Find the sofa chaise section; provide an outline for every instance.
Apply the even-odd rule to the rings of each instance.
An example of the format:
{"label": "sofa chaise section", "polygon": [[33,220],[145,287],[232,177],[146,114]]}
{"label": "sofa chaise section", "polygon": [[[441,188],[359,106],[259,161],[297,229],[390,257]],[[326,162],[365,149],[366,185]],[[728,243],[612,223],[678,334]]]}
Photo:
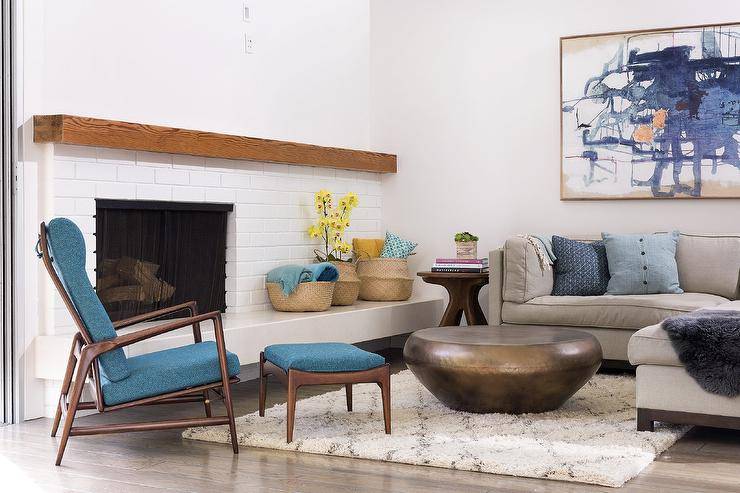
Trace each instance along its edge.
{"label": "sofa chaise section", "polygon": [[[630,363],[636,366],[636,404],[638,416],[638,431],[652,431],[656,421],[740,429],[740,396],[728,397],[707,392],[688,374],[673,347],[667,332],[658,323],[646,327],[634,333],[629,342],[628,354]],[[717,306],[712,309],[740,310],[740,301],[734,301]]]}

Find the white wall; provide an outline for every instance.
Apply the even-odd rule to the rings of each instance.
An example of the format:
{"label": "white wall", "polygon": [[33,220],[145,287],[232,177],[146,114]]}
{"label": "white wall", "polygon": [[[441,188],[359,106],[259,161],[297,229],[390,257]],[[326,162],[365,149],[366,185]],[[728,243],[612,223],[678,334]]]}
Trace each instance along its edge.
{"label": "white wall", "polygon": [[[125,2],[21,0],[19,12],[19,105],[21,132],[18,208],[18,289],[26,295],[19,299],[20,365],[23,379],[22,414],[27,420],[44,414],[43,381],[35,378],[32,345],[35,336],[55,333],[55,312],[41,309],[53,296],[47,277],[33,251],[40,221],[70,211],[70,197],[54,197],[65,179],[96,190],[119,180],[118,170],[132,168],[151,174],[134,153],[124,153],[113,159],[103,150],[76,147],[62,164],[52,145],[34,145],[30,120],[33,114],[65,113],[360,149],[369,148],[369,0],[279,0],[246,0],[254,16],[250,23],[242,21],[243,0],[198,1],[194,0],[130,0]],[[301,168],[256,164],[259,178],[248,177],[247,193],[253,192],[253,183],[281,179],[300,184],[290,200],[304,200],[310,187],[322,185],[379,191],[377,176]],[[375,208],[356,217],[379,230],[380,198],[374,195],[364,202]],[[232,298],[233,306],[260,305],[261,288]],[[89,217],[92,194],[74,197],[74,214]],[[179,192],[200,194],[190,171],[186,189],[168,185],[174,200]],[[256,41],[254,54],[245,54],[244,33],[250,32]],[[209,160],[197,165],[205,172],[219,172],[219,164]],[[164,156],[166,167],[180,173],[174,156]],[[285,206],[269,202],[281,194],[261,194],[271,196],[263,206]],[[122,191],[134,189],[131,183],[117,187]],[[134,193],[139,195],[145,187],[137,186]],[[256,194],[279,190],[257,190]]]}
{"label": "white wall", "polygon": [[[369,38],[368,0],[324,0],[309,2],[298,0],[248,0],[254,19],[248,24],[241,19],[244,0],[221,0],[213,2],[194,0],[130,0],[125,2],[26,0],[26,5],[39,4],[43,15],[43,29],[26,35],[38,37],[42,46],[44,113],[68,113],[232,133],[342,147],[366,148],[368,144]],[[254,34],[256,53],[245,55],[244,32]]]}
{"label": "white wall", "polygon": [[675,228],[687,231],[740,231],[740,200],[714,200],[561,202],[559,198],[559,36],[719,22],[740,18],[740,3],[723,0],[705,0],[699,5],[693,0],[628,1],[600,3],[572,0],[530,2],[474,0],[447,2],[437,0],[371,1],[371,147],[399,154],[399,174],[384,176],[384,225],[420,243],[414,262],[418,268],[428,267],[434,257],[453,253],[453,232],[467,229],[480,235],[479,254],[500,245],[508,236],[522,232],[553,232],[648,231]]}

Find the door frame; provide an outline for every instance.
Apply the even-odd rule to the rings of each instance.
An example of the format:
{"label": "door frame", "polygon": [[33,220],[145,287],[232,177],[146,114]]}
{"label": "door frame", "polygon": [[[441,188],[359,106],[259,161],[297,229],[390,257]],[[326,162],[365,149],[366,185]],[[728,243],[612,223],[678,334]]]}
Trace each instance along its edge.
{"label": "door frame", "polygon": [[14,214],[17,148],[15,70],[15,2],[11,0],[1,0],[0,11],[0,23],[2,39],[2,48],[0,54],[1,75],[0,84],[2,95],[0,122],[2,137],[0,148],[2,183],[0,194],[0,244],[2,248],[0,254],[0,264],[2,283],[0,290],[0,314],[2,325],[0,329],[0,350],[0,407],[0,423],[12,423],[18,421],[18,382],[16,368],[14,317],[14,234],[15,227]]}

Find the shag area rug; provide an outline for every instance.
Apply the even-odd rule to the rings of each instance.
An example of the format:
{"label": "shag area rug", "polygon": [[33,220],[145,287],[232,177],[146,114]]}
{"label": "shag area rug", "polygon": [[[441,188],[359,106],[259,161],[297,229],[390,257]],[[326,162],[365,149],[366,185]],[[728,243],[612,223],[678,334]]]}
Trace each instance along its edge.
{"label": "shag area rug", "polygon": [[[367,459],[525,477],[571,481],[618,487],[639,473],[686,432],[688,427],[658,426],[655,432],[636,432],[635,427],[635,383],[632,377],[597,374],[560,409],[548,413],[516,415],[464,413],[447,408],[422,386],[409,370],[392,376],[392,435],[384,435],[380,390],[376,384],[354,385],[354,412],[347,412],[344,389],[300,400],[297,404],[294,441],[288,445],[285,440],[286,404],[277,405],[267,410],[263,419],[255,412],[236,419],[239,445]],[[225,443],[230,443],[228,427],[187,428],[183,433],[184,438]]]}

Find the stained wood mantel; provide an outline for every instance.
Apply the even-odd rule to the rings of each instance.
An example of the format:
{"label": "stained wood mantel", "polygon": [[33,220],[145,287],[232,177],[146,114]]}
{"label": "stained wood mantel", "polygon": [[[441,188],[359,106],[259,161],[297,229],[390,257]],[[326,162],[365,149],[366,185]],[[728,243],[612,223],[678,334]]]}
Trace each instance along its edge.
{"label": "stained wood mantel", "polygon": [[34,143],[54,143],[124,149],[221,158],[302,165],[384,173],[395,173],[397,169],[397,155],[307,144],[152,125],[69,115],[34,115]]}

